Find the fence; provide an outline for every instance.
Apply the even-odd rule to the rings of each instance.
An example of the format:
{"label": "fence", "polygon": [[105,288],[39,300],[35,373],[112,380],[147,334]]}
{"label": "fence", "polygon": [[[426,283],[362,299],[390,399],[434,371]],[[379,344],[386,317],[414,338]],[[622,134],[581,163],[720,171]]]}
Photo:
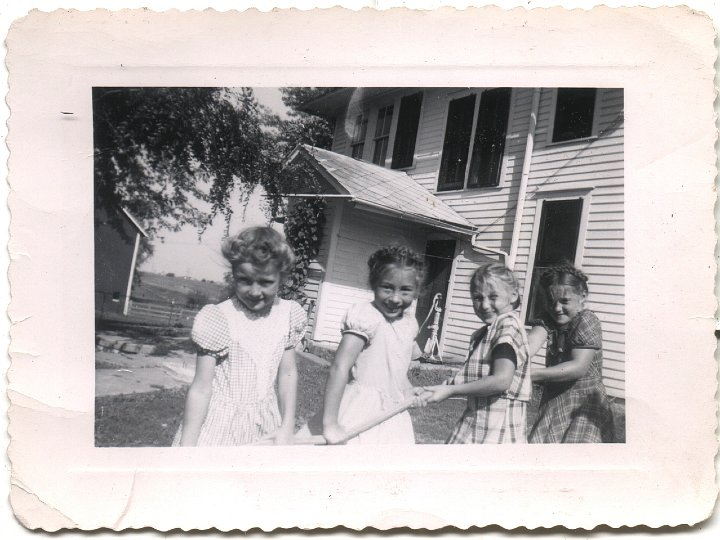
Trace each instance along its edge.
{"label": "fence", "polygon": [[127,315],[123,315],[121,307],[124,303],[125,298],[114,299],[103,293],[96,292],[96,302],[95,309],[96,319],[106,321],[120,321],[135,324],[143,324],[168,327],[191,327],[195,316],[199,310],[172,303],[144,300],[130,297]]}

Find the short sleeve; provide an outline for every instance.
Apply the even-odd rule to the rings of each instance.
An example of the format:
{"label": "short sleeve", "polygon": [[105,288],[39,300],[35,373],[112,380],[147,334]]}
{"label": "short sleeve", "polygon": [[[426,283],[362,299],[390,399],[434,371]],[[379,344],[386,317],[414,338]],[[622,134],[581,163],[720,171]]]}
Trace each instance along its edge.
{"label": "short sleeve", "polygon": [[344,317],[342,322],[341,331],[343,334],[348,333],[354,334],[363,338],[367,341],[371,341],[376,331],[381,316],[377,310],[370,304],[358,304],[349,308]]}
{"label": "short sleeve", "polygon": [[296,302],[291,302],[289,322],[289,328],[285,348],[290,349],[294,348],[301,340],[305,333],[307,325],[307,315],[304,309]]}
{"label": "short sleeve", "polygon": [[519,321],[513,316],[506,316],[497,322],[498,326],[491,338],[491,350],[499,345],[504,344],[510,346],[515,352],[518,359],[526,357],[523,350],[525,347],[525,341],[522,336],[524,331],[520,326]]}
{"label": "short sleeve", "polygon": [[230,342],[230,337],[227,319],[216,305],[207,305],[201,309],[195,318],[191,335],[198,349],[198,354],[210,355],[219,359],[227,356]]}
{"label": "short sleeve", "polygon": [[585,310],[577,315],[578,320],[577,324],[570,333],[568,337],[568,348],[577,348],[602,349],[602,334],[601,323],[595,314],[591,311]]}

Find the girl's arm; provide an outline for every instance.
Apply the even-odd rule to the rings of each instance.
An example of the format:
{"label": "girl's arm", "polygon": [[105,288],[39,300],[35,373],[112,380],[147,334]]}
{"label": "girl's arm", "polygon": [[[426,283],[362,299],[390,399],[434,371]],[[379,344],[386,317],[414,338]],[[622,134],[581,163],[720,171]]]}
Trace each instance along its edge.
{"label": "girl's arm", "polygon": [[547,330],[542,326],[537,325],[533,327],[528,334],[528,343],[529,347],[528,352],[528,360],[532,359],[533,355],[534,357],[547,340],[548,334]]}
{"label": "girl's arm", "polygon": [[350,371],[365,344],[365,340],[357,334],[345,333],[337,350],[334,361],[330,368],[325,391],[323,422],[323,434],[329,443],[340,440],[345,434],[344,430],[338,425],[338,415],[340,403],[348,380]]}
{"label": "girl's arm", "polygon": [[560,382],[572,381],[576,380],[584,376],[590,367],[595,353],[595,349],[585,348],[576,348],[571,350],[571,358],[570,360],[551,367],[533,369],[532,374],[532,382],[537,383]]}
{"label": "girl's arm", "polygon": [[206,416],[212,392],[212,385],[216,363],[214,356],[198,354],[194,378],[187,393],[180,446],[196,446],[201,428]]}
{"label": "girl's arm", "polygon": [[291,444],[293,439],[294,431],[297,391],[298,371],[297,373],[296,354],[295,349],[288,349],[283,354],[278,371],[278,395],[282,422],[274,437],[275,444]]}
{"label": "girl's arm", "polygon": [[516,364],[516,355],[514,350],[510,345],[500,344],[492,350],[492,367],[490,375],[479,380],[457,385],[439,385],[426,388],[432,392],[431,396],[424,400],[429,403],[440,402],[452,396],[490,396],[500,394],[509,388],[513,380]]}

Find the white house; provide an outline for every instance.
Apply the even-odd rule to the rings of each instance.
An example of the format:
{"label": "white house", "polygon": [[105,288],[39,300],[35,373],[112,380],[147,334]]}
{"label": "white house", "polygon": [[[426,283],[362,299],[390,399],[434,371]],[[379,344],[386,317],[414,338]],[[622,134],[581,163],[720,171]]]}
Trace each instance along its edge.
{"label": "white house", "polygon": [[610,394],[624,399],[624,229],[623,90],[598,88],[341,88],[304,105],[305,110],[336,119],[332,152],[307,146],[297,148],[292,157],[312,166],[328,203],[327,220],[321,252],[312,268],[306,293],[317,302],[310,328],[312,340],[332,346],[340,341],[340,318],[350,304],[372,298],[367,285],[367,258],[376,248],[395,241],[405,243],[426,254],[429,268],[428,287],[417,303],[417,316],[422,321],[436,292],[443,293],[444,309],[439,344],[444,359],[462,359],[471,333],[480,325],[469,299],[469,277],[480,261],[502,259],[515,270],[523,291],[522,317],[528,322],[537,310],[534,280],[545,267],[567,257],[589,274],[589,307],[601,318],[604,336],[604,378]]}

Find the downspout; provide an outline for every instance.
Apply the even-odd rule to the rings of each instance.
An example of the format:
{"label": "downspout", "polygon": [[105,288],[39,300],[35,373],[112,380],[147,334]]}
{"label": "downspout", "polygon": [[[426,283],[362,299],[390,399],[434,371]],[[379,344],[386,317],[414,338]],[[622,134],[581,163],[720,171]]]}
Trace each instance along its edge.
{"label": "downspout", "polygon": [[534,88],[532,105],[530,117],[530,122],[522,168],[521,177],[513,226],[510,250],[506,264],[511,270],[514,269],[518,248],[521,225],[524,211],[525,201],[530,168],[534,146],[534,141],[541,90],[540,88]]}

